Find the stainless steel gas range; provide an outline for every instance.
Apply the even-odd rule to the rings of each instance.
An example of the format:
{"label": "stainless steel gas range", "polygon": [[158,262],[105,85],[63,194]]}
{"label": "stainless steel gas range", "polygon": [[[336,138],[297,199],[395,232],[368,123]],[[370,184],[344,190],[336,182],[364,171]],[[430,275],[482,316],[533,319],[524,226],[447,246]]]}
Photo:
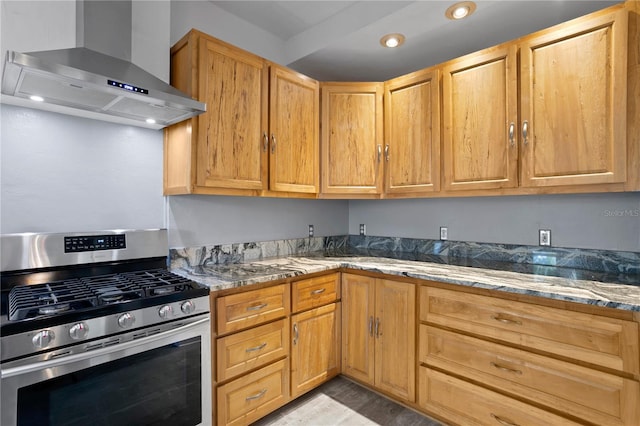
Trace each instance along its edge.
{"label": "stainless steel gas range", "polygon": [[0,236],[1,262],[0,360],[1,380],[0,424],[4,426],[27,425],[179,425],[190,426],[211,424],[211,364],[209,290],[194,282],[167,271],[167,230],[117,230],[84,233],[13,234]]}

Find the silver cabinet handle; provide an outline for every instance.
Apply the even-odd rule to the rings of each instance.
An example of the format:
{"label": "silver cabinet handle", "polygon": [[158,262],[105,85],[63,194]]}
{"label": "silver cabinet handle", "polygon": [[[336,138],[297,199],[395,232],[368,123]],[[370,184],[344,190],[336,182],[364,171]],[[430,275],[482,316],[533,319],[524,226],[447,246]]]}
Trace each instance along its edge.
{"label": "silver cabinet handle", "polygon": [[502,371],[512,373],[519,375],[522,375],[522,371],[505,367],[493,362],[490,362],[490,365],[495,368]]}
{"label": "silver cabinet handle", "polygon": [[508,129],[509,137],[509,141],[511,146],[513,147],[515,144],[515,123],[513,122],[511,122],[509,126],[509,131]]}
{"label": "silver cabinet handle", "polygon": [[327,290],[324,288],[320,288],[322,289],[319,289],[311,291],[311,293],[312,295],[316,295],[324,293]]}
{"label": "silver cabinet handle", "polygon": [[388,144],[385,147],[385,159],[388,163],[390,159],[390,153],[389,155],[390,148]]}
{"label": "silver cabinet handle", "polygon": [[495,419],[498,423],[504,426],[519,426],[519,425],[503,419],[496,415],[492,413],[491,412],[491,417]]}
{"label": "silver cabinet handle", "polygon": [[499,315],[493,315],[495,316],[491,316],[491,318],[497,321],[507,324],[511,324],[522,325],[522,322],[517,320],[514,320],[502,317]]}
{"label": "silver cabinet handle", "polygon": [[375,329],[375,334],[376,338],[379,338],[380,325],[380,321],[379,318],[376,318]]}
{"label": "silver cabinet handle", "polygon": [[275,153],[276,145],[276,138],[274,133],[272,133],[271,138],[272,141],[271,146],[271,152],[272,154]]}
{"label": "silver cabinet handle", "polygon": [[244,399],[247,401],[259,399],[265,395],[267,391],[267,389],[263,389],[263,390],[254,395],[249,396]]}
{"label": "silver cabinet handle", "polygon": [[251,348],[247,348],[246,351],[248,353],[258,351],[266,347],[267,343],[266,342],[259,345]]}
{"label": "silver cabinet handle", "polygon": [[263,303],[263,304],[256,305],[247,307],[246,310],[247,311],[255,311],[260,310],[264,308],[268,305],[267,303]]}
{"label": "silver cabinet handle", "polygon": [[264,132],[263,135],[263,151],[265,152],[269,151],[268,150],[269,139],[268,136],[266,132]]}
{"label": "silver cabinet handle", "polygon": [[373,317],[371,317],[370,316],[368,326],[370,338],[374,336],[373,331]]}
{"label": "silver cabinet handle", "polygon": [[525,120],[523,123],[522,128],[523,143],[526,145],[528,144],[528,135],[529,125],[528,121]]}
{"label": "silver cabinet handle", "polygon": [[299,337],[299,335],[297,323],[293,325],[293,331],[294,335],[293,344],[296,345]]}
{"label": "silver cabinet handle", "polygon": [[379,143],[377,146],[377,160],[379,164],[381,162],[382,152],[382,147]]}

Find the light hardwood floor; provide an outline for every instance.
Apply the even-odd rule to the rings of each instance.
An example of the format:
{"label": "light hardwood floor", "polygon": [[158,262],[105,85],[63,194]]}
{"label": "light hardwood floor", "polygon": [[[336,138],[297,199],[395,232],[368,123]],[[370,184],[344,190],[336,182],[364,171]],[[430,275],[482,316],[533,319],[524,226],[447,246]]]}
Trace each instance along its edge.
{"label": "light hardwood floor", "polygon": [[255,423],[253,426],[291,426],[295,425],[314,426],[327,426],[331,425],[356,426],[392,425],[401,426],[445,426],[440,422],[419,414],[342,377],[337,377],[292,402]]}

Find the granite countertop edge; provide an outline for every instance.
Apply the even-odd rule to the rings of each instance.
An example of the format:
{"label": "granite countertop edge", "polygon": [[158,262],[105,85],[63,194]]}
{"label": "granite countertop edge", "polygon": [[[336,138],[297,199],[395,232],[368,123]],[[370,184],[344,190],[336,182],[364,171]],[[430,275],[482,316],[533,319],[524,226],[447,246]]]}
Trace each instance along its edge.
{"label": "granite countertop edge", "polygon": [[458,285],[527,295],[623,310],[640,312],[640,286],[531,274],[516,272],[434,263],[422,261],[403,260],[381,257],[341,257],[289,256],[228,265],[202,265],[194,267],[184,264],[172,267],[170,271],[208,287],[213,292],[242,287],[309,274],[345,268],[441,282]]}

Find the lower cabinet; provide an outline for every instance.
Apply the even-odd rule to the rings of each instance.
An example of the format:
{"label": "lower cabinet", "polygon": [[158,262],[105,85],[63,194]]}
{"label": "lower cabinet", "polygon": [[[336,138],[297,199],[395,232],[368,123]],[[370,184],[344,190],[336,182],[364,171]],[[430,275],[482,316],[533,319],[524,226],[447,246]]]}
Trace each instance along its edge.
{"label": "lower cabinet", "polygon": [[218,425],[245,425],[255,421],[283,405],[289,401],[289,367],[287,358],[277,362],[218,387],[217,394]]}
{"label": "lower cabinet", "polygon": [[351,274],[343,274],[342,283],[343,288],[342,365],[342,372],[346,375],[365,383],[407,402],[415,402],[415,284]]}
{"label": "lower cabinet", "polygon": [[291,334],[292,338],[291,351],[291,397],[296,397],[314,388],[340,373],[340,303],[338,302],[293,315],[291,319]]}
{"label": "lower cabinet", "polygon": [[559,416],[468,382],[421,365],[419,375],[419,405],[428,412],[435,414],[453,424],[468,426],[485,425],[507,426],[526,425],[575,425],[579,424]]}

